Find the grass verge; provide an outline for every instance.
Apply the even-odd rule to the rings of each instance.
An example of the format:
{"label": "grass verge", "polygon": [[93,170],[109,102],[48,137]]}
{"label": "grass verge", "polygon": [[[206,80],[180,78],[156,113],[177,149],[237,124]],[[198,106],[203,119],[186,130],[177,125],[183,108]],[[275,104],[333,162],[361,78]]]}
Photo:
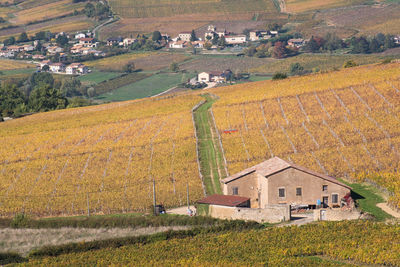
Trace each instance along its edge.
{"label": "grass verge", "polygon": [[199,152],[201,172],[203,174],[207,195],[216,194],[221,194],[222,192],[220,184],[220,180],[224,174],[222,151],[221,150],[218,143],[216,130],[214,126],[213,119],[209,111],[212,105],[217,100],[208,94],[203,96],[207,101],[194,112],[194,116],[199,144]]}
{"label": "grass verge", "polygon": [[392,218],[392,216],[376,206],[378,203],[382,203],[386,201],[380,196],[378,189],[377,189],[371,185],[355,183],[350,183],[342,181],[351,187],[352,187],[352,197],[358,205],[361,210],[370,214],[374,216],[378,221],[382,221],[386,219]]}

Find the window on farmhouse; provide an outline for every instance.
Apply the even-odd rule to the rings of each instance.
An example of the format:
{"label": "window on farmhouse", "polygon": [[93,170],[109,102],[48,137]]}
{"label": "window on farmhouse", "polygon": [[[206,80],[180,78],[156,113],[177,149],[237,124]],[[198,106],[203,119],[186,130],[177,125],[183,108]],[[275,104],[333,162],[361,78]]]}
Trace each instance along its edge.
{"label": "window on farmhouse", "polygon": [[322,191],[328,191],[328,185],[323,185],[322,187]]}
{"label": "window on farmhouse", "polygon": [[283,188],[279,188],[279,196],[280,198],[284,198],[285,196],[285,189]]}
{"label": "window on farmhouse", "polygon": [[338,202],[338,194],[332,194],[332,202],[333,204],[337,204]]}
{"label": "window on farmhouse", "polygon": [[232,194],[234,195],[238,195],[238,187],[233,187],[232,190],[233,191]]}
{"label": "window on farmhouse", "polygon": [[298,187],[297,189],[296,187],[296,196],[301,196],[302,194],[302,188]]}

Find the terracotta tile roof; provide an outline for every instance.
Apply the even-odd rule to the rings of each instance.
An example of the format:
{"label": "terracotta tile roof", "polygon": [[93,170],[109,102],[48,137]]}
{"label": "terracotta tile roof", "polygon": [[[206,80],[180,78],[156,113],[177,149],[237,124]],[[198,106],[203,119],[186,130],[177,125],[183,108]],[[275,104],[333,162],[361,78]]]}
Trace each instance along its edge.
{"label": "terracotta tile roof", "polygon": [[284,170],[289,168],[293,168],[320,178],[331,182],[345,187],[350,189],[352,188],[342,183],[335,178],[327,175],[318,173],[303,167],[287,162],[282,159],[278,157],[274,157],[259,164],[232,175],[222,180],[225,184],[240,178],[245,175],[255,172],[265,177],[270,176],[276,173]]}
{"label": "terracotta tile roof", "polygon": [[238,196],[228,195],[219,195],[215,194],[215,195],[208,196],[198,201],[197,202],[197,203],[202,204],[207,204],[218,205],[235,207],[246,202],[250,200],[250,198]]}
{"label": "terracotta tile roof", "polygon": [[94,41],[94,38],[80,38],[79,40],[81,41],[90,42]]}

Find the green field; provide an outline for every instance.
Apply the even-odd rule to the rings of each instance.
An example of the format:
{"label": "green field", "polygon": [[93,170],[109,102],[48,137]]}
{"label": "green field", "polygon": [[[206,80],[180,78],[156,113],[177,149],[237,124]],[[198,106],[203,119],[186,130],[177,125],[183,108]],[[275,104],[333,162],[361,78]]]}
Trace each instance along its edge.
{"label": "green field", "polygon": [[80,76],[79,79],[81,82],[91,84],[96,84],[113,78],[117,77],[121,75],[121,73],[111,72],[104,72],[98,71],[94,71],[90,73],[83,76]]}
{"label": "green field", "polygon": [[142,98],[152,96],[158,94],[167,90],[181,83],[194,76],[189,74],[172,74],[169,73],[165,74],[156,74],[152,76],[131,84],[119,88],[109,93],[103,94],[95,98],[107,101],[121,101]]}
{"label": "green field", "polygon": [[1,71],[0,75],[0,79],[1,78],[5,76],[10,76],[22,74],[29,74],[33,73],[36,69],[34,68],[26,68],[24,69],[6,70]]}

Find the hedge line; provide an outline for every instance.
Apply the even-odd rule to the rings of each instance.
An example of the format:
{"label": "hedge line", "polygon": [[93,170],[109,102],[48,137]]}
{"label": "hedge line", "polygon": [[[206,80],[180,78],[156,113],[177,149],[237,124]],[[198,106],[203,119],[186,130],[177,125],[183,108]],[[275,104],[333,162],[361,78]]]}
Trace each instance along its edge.
{"label": "hedge line", "polygon": [[5,228],[9,227],[14,228],[59,228],[63,227],[84,228],[112,228],[116,227],[125,228],[153,227],[166,226],[208,226],[220,224],[222,221],[211,217],[195,216],[194,217],[174,215],[167,215],[153,216],[149,215],[127,216],[112,217],[106,216],[80,217],[69,217],[61,218],[63,217],[42,219],[33,219],[21,214],[12,219],[0,219],[0,227]]}

